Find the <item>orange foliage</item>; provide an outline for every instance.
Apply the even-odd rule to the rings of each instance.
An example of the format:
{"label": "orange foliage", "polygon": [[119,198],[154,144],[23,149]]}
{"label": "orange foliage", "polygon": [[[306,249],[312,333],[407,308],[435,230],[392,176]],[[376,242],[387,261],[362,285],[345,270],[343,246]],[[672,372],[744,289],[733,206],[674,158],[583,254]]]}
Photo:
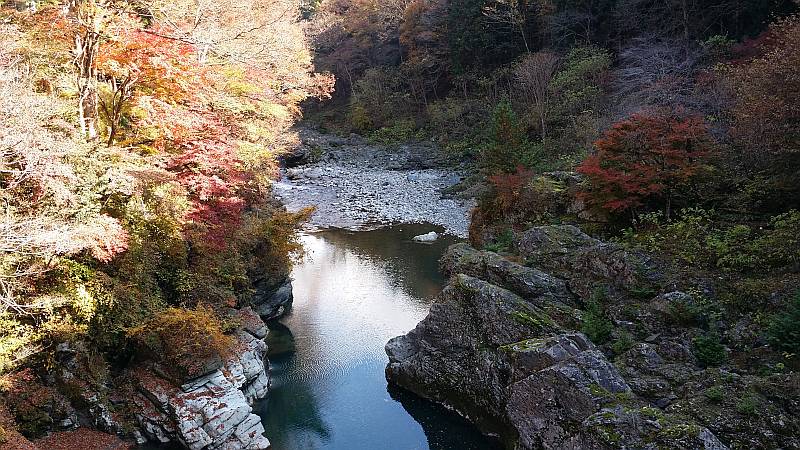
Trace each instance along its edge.
{"label": "orange foliage", "polygon": [[128,330],[128,335],[139,344],[142,351],[148,356],[163,362],[166,368],[179,378],[183,378],[202,375],[203,366],[211,361],[224,359],[231,351],[234,343],[233,338],[223,333],[223,325],[214,311],[207,307],[200,306],[193,310],[177,308],[169,308],[161,312],[145,324]]}
{"label": "orange foliage", "polygon": [[712,139],[703,118],[695,116],[686,116],[674,114],[637,114],[612,126],[595,144],[596,152],[590,156],[578,167],[578,171],[588,178],[589,189],[581,193],[581,197],[590,204],[610,212],[635,211],[653,201],[665,202],[666,216],[670,214],[672,196],[677,191],[704,167],[704,161],[712,152]]}

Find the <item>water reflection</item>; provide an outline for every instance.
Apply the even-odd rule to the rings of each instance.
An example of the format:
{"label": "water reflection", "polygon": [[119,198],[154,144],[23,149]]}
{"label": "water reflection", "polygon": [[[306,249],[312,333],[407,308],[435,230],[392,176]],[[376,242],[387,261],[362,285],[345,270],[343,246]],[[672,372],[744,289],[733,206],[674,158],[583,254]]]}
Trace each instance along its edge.
{"label": "water reflection", "polygon": [[386,357],[382,348],[387,340],[412,328],[426,314],[432,298],[441,288],[443,281],[438,271],[437,261],[443,249],[454,240],[444,239],[430,245],[412,243],[410,237],[431,230],[430,226],[405,225],[388,229],[366,232],[329,231],[303,237],[310,258],[293,271],[295,300],[292,311],[279,323],[272,323],[269,338],[273,383],[268,399],[257,405],[273,447],[279,450],[308,449],[488,449],[490,444],[462,419],[441,408],[404,393],[388,393],[383,373]]}

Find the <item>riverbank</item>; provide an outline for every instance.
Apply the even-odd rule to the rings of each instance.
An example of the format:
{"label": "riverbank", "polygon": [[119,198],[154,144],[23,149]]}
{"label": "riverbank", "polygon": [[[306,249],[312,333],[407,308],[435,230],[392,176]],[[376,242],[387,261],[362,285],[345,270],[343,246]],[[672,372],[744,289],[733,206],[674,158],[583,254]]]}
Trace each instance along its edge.
{"label": "riverbank", "polygon": [[474,205],[474,200],[446,196],[444,191],[463,181],[464,170],[450,167],[436,146],[430,143],[413,143],[397,146],[375,145],[359,136],[341,137],[305,128],[297,129],[301,144],[285,159],[289,168],[283,169],[283,179],[272,187],[276,195],[290,211],[298,211],[307,206],[317,207],[309,225],[316,228],[371,229],[394,223],[429,223],[443,227],[446,233],[465,238],[469,224],[469,213]]}

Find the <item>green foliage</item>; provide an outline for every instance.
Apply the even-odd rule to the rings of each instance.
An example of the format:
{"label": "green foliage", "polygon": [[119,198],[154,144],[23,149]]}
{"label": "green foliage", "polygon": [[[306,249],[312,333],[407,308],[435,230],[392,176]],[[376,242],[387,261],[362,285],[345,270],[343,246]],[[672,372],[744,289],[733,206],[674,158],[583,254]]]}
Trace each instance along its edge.
{"label": "green foliage", "polygon": [[712,402],[717,403],[721,403],[724,398],[724,389],[720,386],[712,386],[704,391],[703,393],[706,398]]}
{"label": "green foliage", "polygon": [[374,122],[367,108],[362,104],[354,100],[351,105],[350,112],[350,120],[354,129],[362,131],[370,130],[374,128]]}
{"label": "green foliage", "polygon": [[425,137],[423,131],[418,129],[413,120],[398,120],[390,125],[382,127],[374,131],[367,134],[368,140],[373,143],[387,145],[395,145],[416,140],[421,140]]}
{"label": "green foliage", "polygon": [[738,401],[735,407],[737,411],[741,414],[748,415],[755,415],[760,401],[755,395],[751,394],[743,397]]}
{"label": "green foliage", "polygon": [[634,224],[636,228],[625,230],[624,240],[647,251],[667,255],[682,263],[720,268],[726,271],[745,272],[766,272],[773,269],[797,267],[800,261],[800,212],[794,210],[774,217],[770,221],[770,226],[757,232],[747,225],[741,224],[723,227],[715,223],[715,212],[697,208],[688,208],[681,211],[678,219],[664,222],[662,213],[642,214]]}
{"label": "green foliage", "polygon": [[576,117],[587,112],[596,112],[603,93],[602,81],[611,66],[611,55],[607,50],[592,46],[572,48],[567,55],[563,64],[551,81],[549,87],[557,95],[554,109],[557,115],[572,117]]}
{"label": "green foliage", "polygon": [[613,324],[606,314],[603,305],[607,296],[607,291],[603,288],[599,287],[594,290],[592,297],[587,302],[583,313],[581,330],[590,340],[596,344],[602,344],[608,341],[611,335],[613,328]]}
{"label": "green foliage", "polygon": [[737,41],[731,39],[726,35],[714,35],[701,42],[702,47],[711,61],[717,62],[722,61],[730,57],[732,51]]}
{"label": "green foliage", "polygon": [[719,366],[727,360],[727,354],[725,348],[720,341],[719,335],[714,332],[709,332],[698,335],[692,340],[693,344],[693,353],[700,363],[704,366]]}
{"label": "green foliage", "polygon": [[503,101],[496,106],[492,116],[490,135],[490,141],[481,153],[481,164],[485,171],[490,174],[514,172],[519,166],[530,168],[536,167],[539,162],[542,148],[540,143],[534,144],[527,139],[524,129],[517,117],[510,103]]}
{"label": "green foliage", "polygon": [[633,336],[628,332],[624,330],[621,330],[617,338],[613,343],[611,349],[617,356],[624,353],[631,348],[632,348],[635,343]]}
{"label": "green foliage", "polygon": [[767,336],[770,343],[776,349],[796,355],[800,354],[800,290],[794,296],[787,308],[782,312],[771,317],[767,330]]}
{"label": "green foliage", "polygon": [[483,249],[494,252],[507,252],[512,248],[513,244],[513,231],[510,229],[506,229],[495,238],[492,243],[486,244]]}

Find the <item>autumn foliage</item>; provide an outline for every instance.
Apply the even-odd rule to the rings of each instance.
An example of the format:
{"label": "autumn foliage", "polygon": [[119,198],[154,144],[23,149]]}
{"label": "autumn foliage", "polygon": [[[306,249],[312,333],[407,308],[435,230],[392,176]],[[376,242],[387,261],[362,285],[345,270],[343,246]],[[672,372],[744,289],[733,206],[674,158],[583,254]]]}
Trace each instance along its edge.
{"label": "autumn foliage", "polygon": [[[216,316],[225,307],[245,303],[252,297],[252,279],[282,282],[300,249],[294,232],[308,213],[288,214],[270,200],[270,184],[277,174],[277,158],[291,139],[286,130],[300,117],[299,105],[305,98],[327,96],[333,81],[323,74],[314,74],[309,51],[292,7],[270,0],[259,0],[247,4],[192,2],[106,2],[84,0],[75,2],[43,2],[33,9],[19,9],[4,3],[0,39],[0,187],[4,219],[0,231],[0,372],[37,362],[66,337],[88,340],[113,358],[120,349],[135,350],[143,323],[167,337],[175,332],[191,335],[211,355],[223,355],[227,344]],[[180,351],[179,345],[166,342],[167,350]],[[195,309],[200,303],[211,305],[208,309]]]}
{"label": "autumn foliage", "polygon": [[582,198],[592,205],[611,213],[636,212],[646,207],[664,208],[668,218],[673,199],[689,181],[705,167],[706,160],[713,151],[712,139],[702,118],[671,113],[656,114],[637,114],[612,126],[595,144],[596,151],[578,167],[578,172],[586,176],[589,188],[581,193]]}

